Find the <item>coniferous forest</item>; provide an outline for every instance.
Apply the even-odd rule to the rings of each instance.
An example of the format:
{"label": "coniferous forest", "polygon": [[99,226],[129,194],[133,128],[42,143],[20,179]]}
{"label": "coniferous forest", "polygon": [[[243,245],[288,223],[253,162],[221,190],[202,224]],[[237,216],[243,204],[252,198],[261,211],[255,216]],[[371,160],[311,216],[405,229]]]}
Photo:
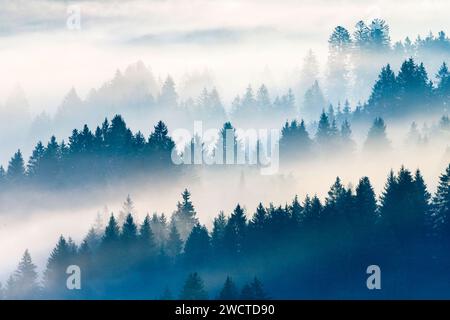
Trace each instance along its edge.
{"label": "coniferous forest", "polygon": [[[106,298],[153,299],[269,299],[272,295],[281,298],[448,298],[448,287],[450,211],[450,166],[439,176],[436,194],[430,194],[419,169],[413,172],[404,167],[388,174],[383,192],[377,197],[368,177],[361,177],[354,191],[344,186],[338,176],[331,186],[324,201],[313,195],[301,200],[297,196],[289,203],[282,205],[260,203],[252,212],[247,212],[239,203],[229,215],[221,212],[214,218],[211,230],[200,223],[189,190],[184,190],[171,217],[156,214],[147,216],[138,224],[133,217],[133,202],[129,196],[123,204],[124,223],[119,224],[117,215],[111,214],[105,228],[92,227],[79,245],[70,238],[60,237],[50,255],[41,282],[29,252],[25,251],[16,271],[11,275],[1,295],[6,299],[27,298],[90,299]],[[383,283],[385,290],[378,293],[367,291],[364,280],[366,267],[375,261],[388,275]],[[66,289],[66,267],[75,264],[85,271],[83,289],[72,292]]]}
{"label": "coniferous forest", "polygon": [[[253,25],[246,4],[237,9],[213,3],[199,9],[212,17],[220,10],[231,22],[198,20],[193,26],[182,3],[177,10],[171,2],[145,4],[138,1],[106,8],[102,1],[85,2],[86,24],[74,33],[53,30],[58,14],[67,14],[65,4],[41,0],[47,11],[44,17],[34,6],[19,8],[5,4],[5,21],[0,21],[0,36],[8,48],[0,67],[12,74],[0,82],[0,268],[0,300],[41,299],[257,300],[293,299],[450,299],[450,39],[444,29],[448,17],[417,21],[406,29],[403,17],[392,16],[392,23],[364,13],[349,26],[342,25],[334,5],[277,3],[254,4],[265,23]],[[24,83],[7,96],[9,84],[22,77]],[[140,60],[123,68],[124,59],[142,57],[151,67]],[[286,13],[274,25],[272,12]],[[449,5],[436,3],[432,5],[446,13]],[[432,32],[415,36],[416,31],[439,27]],[[291,18],[301,6],[303,19]],[[316,14],[325,27],[314,28]],[[48,35],[40,40],[38,51],[35,36]],[[245,24],[238,18],[246,12]],[[170,11],[173,16],[160,19]],[[158,28],[148,21],[158,21]],[[191,6],[202,6],[203,0]]]}

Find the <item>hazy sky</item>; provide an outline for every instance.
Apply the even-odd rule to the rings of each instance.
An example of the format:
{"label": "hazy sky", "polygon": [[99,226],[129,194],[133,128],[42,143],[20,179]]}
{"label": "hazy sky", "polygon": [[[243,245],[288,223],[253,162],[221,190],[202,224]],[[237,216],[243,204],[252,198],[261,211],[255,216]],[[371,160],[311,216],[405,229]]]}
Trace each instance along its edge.
{"label": "hazy sky", "polygon": [[[222,92],[233,94],[243,90],[247,83],[259,84],[265,69],[264,79],[272,78],[275,83],[294,77],[306,51],[311,47],[323,60],[326,56],[327,39],[332,29],[337,25],[342,25],[352,30],[355,23],[359,20],[369,21],[377,16],[385,19],[391,27],[391,37],[394,42],[409,35],[415,38],[419,33],[424,35],[430,31],[448,30],[450,25],[449,19],[450,3],[444,0],[428,1],[414,0],[390,1],[373,1],[351,0],[344,1],[242,0],[221,1],[211,0],[96,1],[0,0],[0,68],[2,75],[0,82],[0,103],[4,102],[8,93],[19,83],[25,91],[33,110],[54,109],[68,90],[73,86],[84,96],[90,87],[98,87],[102,82],[111,78],[117,68],[125,68],[128,64],[141,60],[154,71],[155,75],[165,77],[168,72],[178,79],[186,72],[208,68],[212,70]],[[71,30],[67,28],[68,8],[73,5],[77,5],[81,13],[81,30]]]}

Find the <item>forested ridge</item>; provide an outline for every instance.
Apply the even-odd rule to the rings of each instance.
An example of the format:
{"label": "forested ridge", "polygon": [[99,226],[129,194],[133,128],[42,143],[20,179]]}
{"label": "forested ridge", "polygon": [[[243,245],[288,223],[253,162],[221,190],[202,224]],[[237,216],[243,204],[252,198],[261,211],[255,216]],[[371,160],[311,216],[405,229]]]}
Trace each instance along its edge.
{"label": "forested ridge", "polygon": [[[187,299],[220,298],[227,299],[273,297],[393,297],[400,298],[423,297],[448,298],[450,232],[450,164],[440,177],[436,193],[431,196],[419,170],[412,172],[403,167],[396,173],[390,171],[382,195],[376,196],[368,177],[361,178],[354,189],[346,188],[337,177],[323,202],[316,196],[307,196],[302,202],[296,196],[292,202],[281,206],[272,204],[264,206],[261,202],[252,214],[239,204],[229,216],[221,212],[214,220],[211,229],[207,229],[198,219],[189,191],[185,190],[170,219],[163,214],[147,215],[141,223],[137,223],[131,198],[127,198],[119,219],[112,213],[105,228],[92,227],[81,244],[75,244],[70,238],[60,237],[49,258],[44,274],[39,278],[28,250],[24,255],[15,273],[11,275],[2,292],[4,298],[180,298]],[[383,290],[372,294],[365,286],[365,268],[373,264],[379,265],[383,271]],[[83,286],[81,290],[66,290],[66,267],[73,264],[78,265],[83,272]],[[242,291],[238,290],[233,278],[244,281]]]}
{"label": "forested ridge", "polygon": [[[25,251],[16,269],[0,287],[0,299],[204,299],[393,298],[450,298],[450,145],[450,72],[448,68],[450,40],[444,32],[395,42],[391,41],[388,24],[383,20],[375,19],[367,24],[359,20],[352,30],[339,26],[334,28],[328,40],[328,56],[322,74],[313,51],[307,54],[297,82],[292,86],[248,85],[226,105],[210,76],[194,78],[184,86],[199,95],[194,99],[183,94],[170,74],[159,85],[142,61],[129,67],[82,100],[73,88],[52,117],[44,112],[32,120],[22,96],[7,101],[0,114],[13,130],[0,133],[0,144],[7,149],[14,144],[9,162],[0,166],[0,215],[23,213],[18,220],[37,209],[57,207],[61,211],[75,201],[108,201],[125,189],[132,194],[160,188],[158,195],[167,192],[166,184],[184,189],[171,214],[160,212],[139,216],[129,195],[121,211],[108,213],[108,222],[97,221],[79,243],[66,234],[60,236],[41,271],[32,260],[33,252]],[[293,186],[293,177],[310,164],[327,166],[326,161],[346,162],[341,171],[332,174],[341,176],[358,161],[373,164],[394,154],[395,148],[396,164],[411,163],[407,157],[417,154],[424,172],[439,161],[446,168],[437,179],[437,190],[429,190],[419,169],[400,166],[389,172],[382,193],[376,194],[371,182],[376,178],[368,171],[352,188],[337,177],[324,199],[313,193],[281,204],[267,203],[258,195],[259,206],[250,209],[243,204],[251,198],[245,194],[258,186],[271,196],[274,180],[284,193]],[[252,177],[262,163],[215,166],[177,166],[171,158],[176,147],[180,159],[189,158],[196,148],[213,155],[220,148],[218,140],[211,143],[196,135],[184,145],[177,145],[171,133],[200,119],[205,129],[213,128],[226,145],[225,130],[231,130],[234,151],[243,151],[247,161],[249,156],[247,141],[237,134],[238,129],[277,129],[281,134],[274,147],[279,148],[281,169],[266,185],[255,179],[245,188],[241,188],[246,177]],[[195,202],[200,203],[206,195],[189,193],[195,182],[202,181],[204,189],[223,184],[236,189],[231,173],[240,174],[239,190],[241,199],[230,212],[213,212],[214,221],[203,221],[198,218],[212,212],[197,212]],[[370,265],[380,266],[382,276],[382,290],[368,290],[366,268]],[[66,269],[71,265],[81,267],[81,290],[68,290]],[[256,151],[267,149],[258,136]],[[27,151],[24,142],[30,133],[32,144]],[[410,129],[405,136],[393,131],[405,129],[405,123]],[[221,197],[228,190],[218,190]]]}

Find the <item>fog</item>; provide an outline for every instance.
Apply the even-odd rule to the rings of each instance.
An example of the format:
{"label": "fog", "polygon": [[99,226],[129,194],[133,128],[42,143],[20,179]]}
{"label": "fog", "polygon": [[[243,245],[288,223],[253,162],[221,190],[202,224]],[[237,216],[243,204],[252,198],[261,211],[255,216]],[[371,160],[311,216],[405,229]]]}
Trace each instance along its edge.
{"label": "fog", "polygon": [[[130,65],[140,60],[151,73],[154,89],[146,88],[155,99],[168,74],[174,78],[180,100],[197,99],[203,88],[217,88],[228,115],[235,95],[242,95],[249,84],[256,89],[263,83],[268,86],[272,98],[292,87],[297,94],[303,58],[312,47],[319,62],[319,79],[322,86],[326,72],[329,34],[337,24],[352,27],[359,20],[369,21],[380,16],[389,23],[391,42],[450,28],[448,14],[450,7],[449,1],[341,1],[333,3],[326,1],[208,1],[204,0],[136,1],[95,1],[61,2],[42,0],[9,2],[0,0],[0,50],[2,58],[0,62],[0,112],[5,119],[0,127],[0,163],[5,167],[14,150],[21,148],[27,160],[38,140],[46,141],[55,133],[59,141],[67,138],[75,127],[79,129],[87,122],[92,130],[106,116],[130,112],[129,125],[133,131],[141,130],[147,137],[156,121],[162,118],[171,130],[183,127],[191,129],[194,119],[157,112],[145,116],[126,109],[110,110],[105,114],[102,109],[109,101],[91,98],[114,80],[116,69],[125,74]],[[226,169],[191,166],[176,180],[159,183],[165,176],[126,180],[105,187],[79,186],[74,190],[59,191],[27,190],[19,197],[6,193],[0,200],[0,282],[4,283],[15,268],[24,250],[29,249],[39,271],[43,271],[47,259],[59,236],[72,237],[79,245],[99,213],[105,223],[112,212],[117,216],[128,194],[134,202],[136,219],[141,222],[146,214],[163,213],[169,218],[186,187],[192,194],[192,199],[201,223],[211,227],[213,218],[222,210],[228,216],[238,202],[246,208],[246,214],[249,219],[260,201],[264,204],[285,205],[297,195],[303,200],[306,195],[318,195],[322,201],[337,175],[345,185],[355,186],[361,177],[368,175],[378,196],[382,193],[389,170],[396,171],[403,165],[412,171],[420,169],[431,192],[435,191],[438,176],[450,162],[448,135],[440,135],[431,130],[425,132],[430,142],[424,146],[406,146],[405,141],[413,119],[421,129],[425,123],[430,127],[437,126],[440,115],[412,117],[403,121],[387,121],[387,135],[391,142],[391,150],[372,156],[365,154],[363,148],[371,123],[360,124],[352,130],[357,147],[354,154],[345,156],[327,155],[283,165],[275,175],[263,176],[258,168],[239,167]],[[86,119],[65,124],[56,117],[70,88],[74,88],[86,108],[78,112]],[[81,30],[69,30],[66,25],[68,3],[81,7]],[[269,118],[259,123],[260,128],[281,128],[284,122]],[[432,56],[429,61],[429,77],[433,79],[442,60]],[[355,108],[360,92],[349,92],[349,98],[353,98],[351,108]],[[397,72],[403,56],[396,61],[390,61]],[[303,96],[296,96],[297,107],[303,102]],[[369,92],[376,77],[376,71],[367,88]],[[376,70],[388,61],[376,61]],[[374,61],[367,59],[360,64],[368,65]],[[236,124],[245,126],[243,119]],[[42,120],[38,126],[33,120]]]}
{"label": "fog", "polygon": [[[425,35],[431,30],[436,32],[449,26],[446,14],[449,8],[448,2],[442,1],[346,1],[331,3],[327,1],[236,1],[230,2],[197,0],[193,2],[184,0],[158,1],[83,1],[59,2],[42,0],[9,2],[5,0],[1,4],[1,53],[0,69],[9,76],[0,79],[0,95],[5,96],[19,83],[26,91],[33,112],[38,113],[43,110],[54,110],[65,94],[74,85],[83,97],[92,89],[110,77],[117,68],[122,69],[134,61],[142,60],[154,70],[156,75],[164,77],[169,73],[179,80],[187,71],[212,69],[226,98],[254,81],[261,82],[260,75],[267,65],[277,81],[281,81],[301,64],[302,58],[311,47],[323,61],[326,57],[328,35],[337,24],[351,27],[359,20],[369,21],[378,17],[385,19],[391,25],[391,36],[393,43],[408,36],[415,38],[418,34]],[[68,5],[79,5],[81,9],[81,29],[73,31],[66,28],[67,11]]]}
{"label": "fog", "polygon": [[0,233],[0,250],[2,257],[0,264],[0,278],[3,282],[15,268],[21,255],[25,249],[29,249],[40,270],[44,268],[47,259],[59,236],[71,237],[79,244],[99,215],[105,224],[112,212],[117,217],[128,193],[131,197],[135,207],[134,215],[138,222],[142,222],[146,214],[163,213],[169,218],[176,207],[176,203],[181,200],[181,193],[186,187],[192,194],[192,199],[201,223],[211,228],[213,218],[222,210],[228,216],[238,202],[245,207],[247,216],[251,218],[258,203],[280,205],[290,203],[296,194],[303,200],[305,196],[317,194],[321,200],[324,200],[331,185],[338,175],[346,186],[356,186],[360,177],[369,176],[377,195],[381,195],[388,174],[391,169],[397,171],[403,165],[412,171],[420,168],[431,193],[435,191],[438,177],[449,163],[448,140],[430,136],[430,142],[427,146],[413,147],[405,145],[405,140],[409,127],[406,123],[391,127],[388,122],[387,134],[392,144],[392,150],[369,156],[362,151],[365,133],[364,129],[354,135],[357,142],[357,150],[352,156],[320,156],[310,161],[302,161],[282,167],[276,175],[262,176],[260,170],[252,167],[223,169],[212,166],[186,165],[187,171],[178,180],[162,183],[153,181],[125,179],[122,183],[114,183],[106,187],[86,189],[82,186],[76,190],[57,192],[24,191],[22,200],[10,200],[15,198],[3,197]]}

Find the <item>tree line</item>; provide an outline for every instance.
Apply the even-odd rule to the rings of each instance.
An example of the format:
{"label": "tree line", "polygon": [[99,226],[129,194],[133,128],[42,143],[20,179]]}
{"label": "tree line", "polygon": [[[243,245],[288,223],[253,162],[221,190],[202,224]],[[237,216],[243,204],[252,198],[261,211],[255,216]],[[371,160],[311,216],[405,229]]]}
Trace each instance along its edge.
{"label": "tree line", "polygon": [[[40,284],[35,267],[27,251],[14,274],[8,280],[4,293],[7,297],[102,298],[155,298],[168,295],[175,288],[181,288],[183,299],[191,296],[185,292],[197,292],[191,297],[204,299],[206,290],[200,274],[211,282],[211,289],[219,296],[222,291],[232,291],[235,298],[242,297],[245,290],[259,297],[262,287],[258,278],[264,278],[267,288],[277,297],[334,297],[338,294],[348,297],[371,297],[364,285],[364,271],[367,266],[375,263],[385,270],[381,297],[449,297],[450,291],[445,285],[449,279],[448,270],[450,264],[450,163],[440,178],[435,194],[431,195],[419,170],[412,172],[403,167],[396,173],[390,171],[382,194],[377,198],[368,176],[361,178],[355,188],[345,186],[338,176],[322,202],[316,195],[306,197],[302,202],[296,196],[291,203],[280,206],[259,204],[251,217],[239,203],[228,217],[222,212],[214,219],[211,230],[199,223],[189,191],[185,190],[169,222],[164,214],[147,215],[141,223],[137,223],[130,198],[125,202],[123,224],[112,213],[105,228],[91,228],[82,243],[77,245],[69,238],[60,237],[49,258]],[[70,291],[66,289],[66,267],[76,263],[83,271],[83,290]],[[231,279],[227,279],[222,289],[215,279],[229,276],[235,278],[252,277],[256,275],[257,279],[248,288],[244,286],[240,297]]]}
{"label": "tree line", "polygon": [[156,172],[162,170],[167,172],[171,167],[171,153],[175,144],[168,134],[168,130],[164,122],[160,121],[156,124],[152,133],[147,139],[140,131],[134,134],[128,127],[120,115],[116,115],[110,122],[106,120],[92,132],[85,124],[82,130],[74,129],[66,144],[64,140],[59,143],[54,135],[45,146],[41,141],[37,143],[29,159],[26,164],[20,149],[15,153],[9,162],[6,170],[0,165],[0,188],[4,190],[14,186],[36,185],[54,187],[60,187],[75,183],[103,182],[111,178],[117,178],[132,174],[141,168],[151,172]]}

